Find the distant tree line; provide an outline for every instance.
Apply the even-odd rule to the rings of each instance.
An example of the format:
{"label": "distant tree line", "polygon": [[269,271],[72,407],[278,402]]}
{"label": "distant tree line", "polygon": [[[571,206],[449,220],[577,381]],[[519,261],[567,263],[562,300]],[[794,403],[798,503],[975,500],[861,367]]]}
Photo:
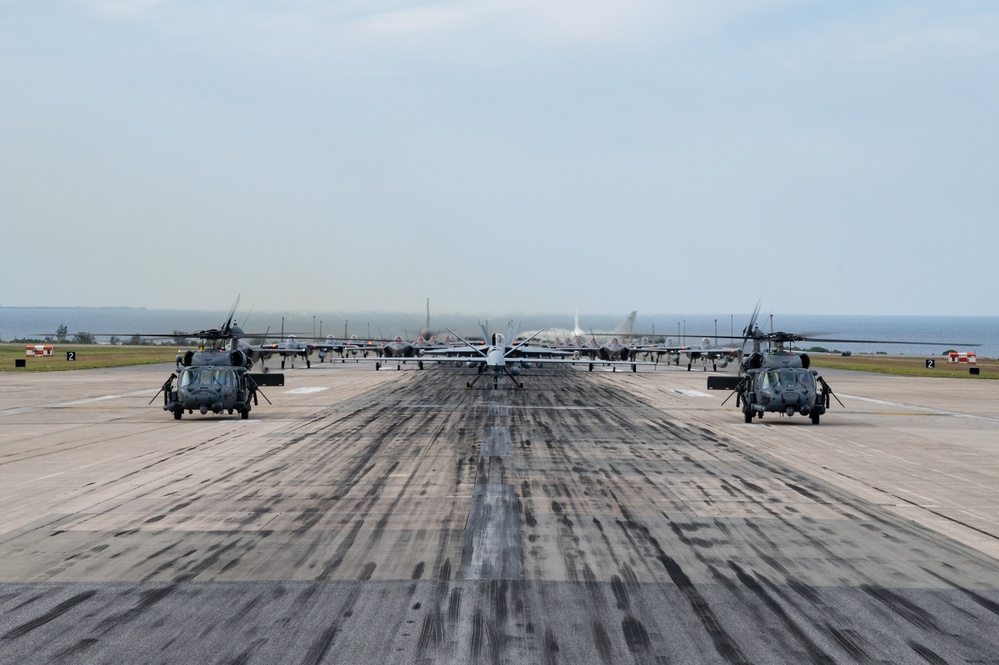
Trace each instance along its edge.
{"label": "distant tree line", "polygon": [[[11,339],[11,343],[35,344],[39,343],[89,345],[98,344],[97,335],[86,331],[77,332],[70,335],[67,324],[60,324],[57,328],[55,335],[46,336],[40,339],[27,337]],[[125,342],[120,336],[109,336],[108,343],[112,345],[123,345],[146,346],[144,345],[188,346],[192,344],[190,334],[183,331],[174,330],[172,333],[173,337],[162,339],[143,337],[137,334],[132,336]]]}

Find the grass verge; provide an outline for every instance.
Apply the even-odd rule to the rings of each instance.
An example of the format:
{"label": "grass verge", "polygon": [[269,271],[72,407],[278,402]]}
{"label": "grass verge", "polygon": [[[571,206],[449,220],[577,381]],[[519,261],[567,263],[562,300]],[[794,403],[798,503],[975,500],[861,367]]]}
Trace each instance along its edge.
{"label": "grass verge", "polygon": [[[812,366],[816,368],[828,368],[875,372],[911,376],[946,378],[999,379],[999,360],[982,358],[974,365],[948,363],[946,358],[941,357],[931,358],[936,362],[933,370],[926,367],[926,357],[867,355],[842,356],[826,355],[810,355]],[[977,376],[970,374],[969,367],[977,367],[980,372]]]}
{"label": "grass verge", "polygon": [[[39,372],[114,367],[122,366],[174,362],[179,350],[173,346],[122,346],[100,345],[77,345],[69,344],[54,344],[53,356],[26,356],[24,344],[0,344],[0,371],[23,372]],[[25,360],[25,368],[15,368],[15,362],[18,358]],[[75,352],[75,360],[71,361],[67,360],[67,352]]]}

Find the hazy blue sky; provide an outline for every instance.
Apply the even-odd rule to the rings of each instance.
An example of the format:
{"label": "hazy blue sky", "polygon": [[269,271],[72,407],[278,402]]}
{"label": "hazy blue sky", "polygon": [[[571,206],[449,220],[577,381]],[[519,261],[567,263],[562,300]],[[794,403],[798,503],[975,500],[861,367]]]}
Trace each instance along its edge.
{"label": "hazy blue sky", "polygon": [[999,219],[999,6],[994,2],[836,2],[615,0],[349,1],[90,0],[27,2],[0,0],[0,305],[114,305],[225,310],[236,297],[263,310],[422,311],[428,296],[437,312],[571,312],[577,301],[584,312],[748,312],[761,298],[769,310],[788,313],[999,314]]}

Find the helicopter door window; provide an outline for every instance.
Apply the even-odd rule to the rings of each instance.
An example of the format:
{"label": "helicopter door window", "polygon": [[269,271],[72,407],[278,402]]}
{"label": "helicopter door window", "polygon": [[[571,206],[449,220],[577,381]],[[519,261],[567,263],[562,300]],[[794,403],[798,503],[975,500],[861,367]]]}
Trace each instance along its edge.
{"label": "helicopter door window", "polygon": [[780,377],[778,372],[774,371],[769,371],[764,376],[763,387],[766,388],[773,387],[779,385],[780,381]]}
{"label": "helicopter door window", "polygon": [[815,390],[815,382],[811,373],[807,371],[802,371],[797,373],[797,383],[806,389],[811,390]]}

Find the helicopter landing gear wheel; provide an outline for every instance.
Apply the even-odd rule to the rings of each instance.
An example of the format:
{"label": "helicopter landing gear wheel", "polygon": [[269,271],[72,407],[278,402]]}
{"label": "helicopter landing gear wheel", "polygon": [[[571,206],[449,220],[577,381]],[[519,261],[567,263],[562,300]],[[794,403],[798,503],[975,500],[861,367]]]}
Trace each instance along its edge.
{"label": "helicopter landing gear wheel", "polygon": [[751,410],[747,409],[744,412],[744,419],[745,423],[751,423],[753,419],[753,414]]}
{"label": "helicopter landing gear wheel", "polygon": [[692,365],[692,363],[688,363],[687,370],[687,371],[691,371]]}
{"label": "helicopter landing gear wheel", "polygon": [[241,419],[246,420],[248,419],[249,412],[249,408],[245,408],[240,411],[240,415]]}
{"label": "helicopter landing gear wheel", "polygon": [[813,425],[818,425],[820,422],[820,414],[818,413],[812,413],[810,417]]}
{"label": "helicopter landing gear wheel", "polygon": [[183,410],[178,408],[179,409],[174,409],[173,414],[175,420],[181,420],[183,412]]}

